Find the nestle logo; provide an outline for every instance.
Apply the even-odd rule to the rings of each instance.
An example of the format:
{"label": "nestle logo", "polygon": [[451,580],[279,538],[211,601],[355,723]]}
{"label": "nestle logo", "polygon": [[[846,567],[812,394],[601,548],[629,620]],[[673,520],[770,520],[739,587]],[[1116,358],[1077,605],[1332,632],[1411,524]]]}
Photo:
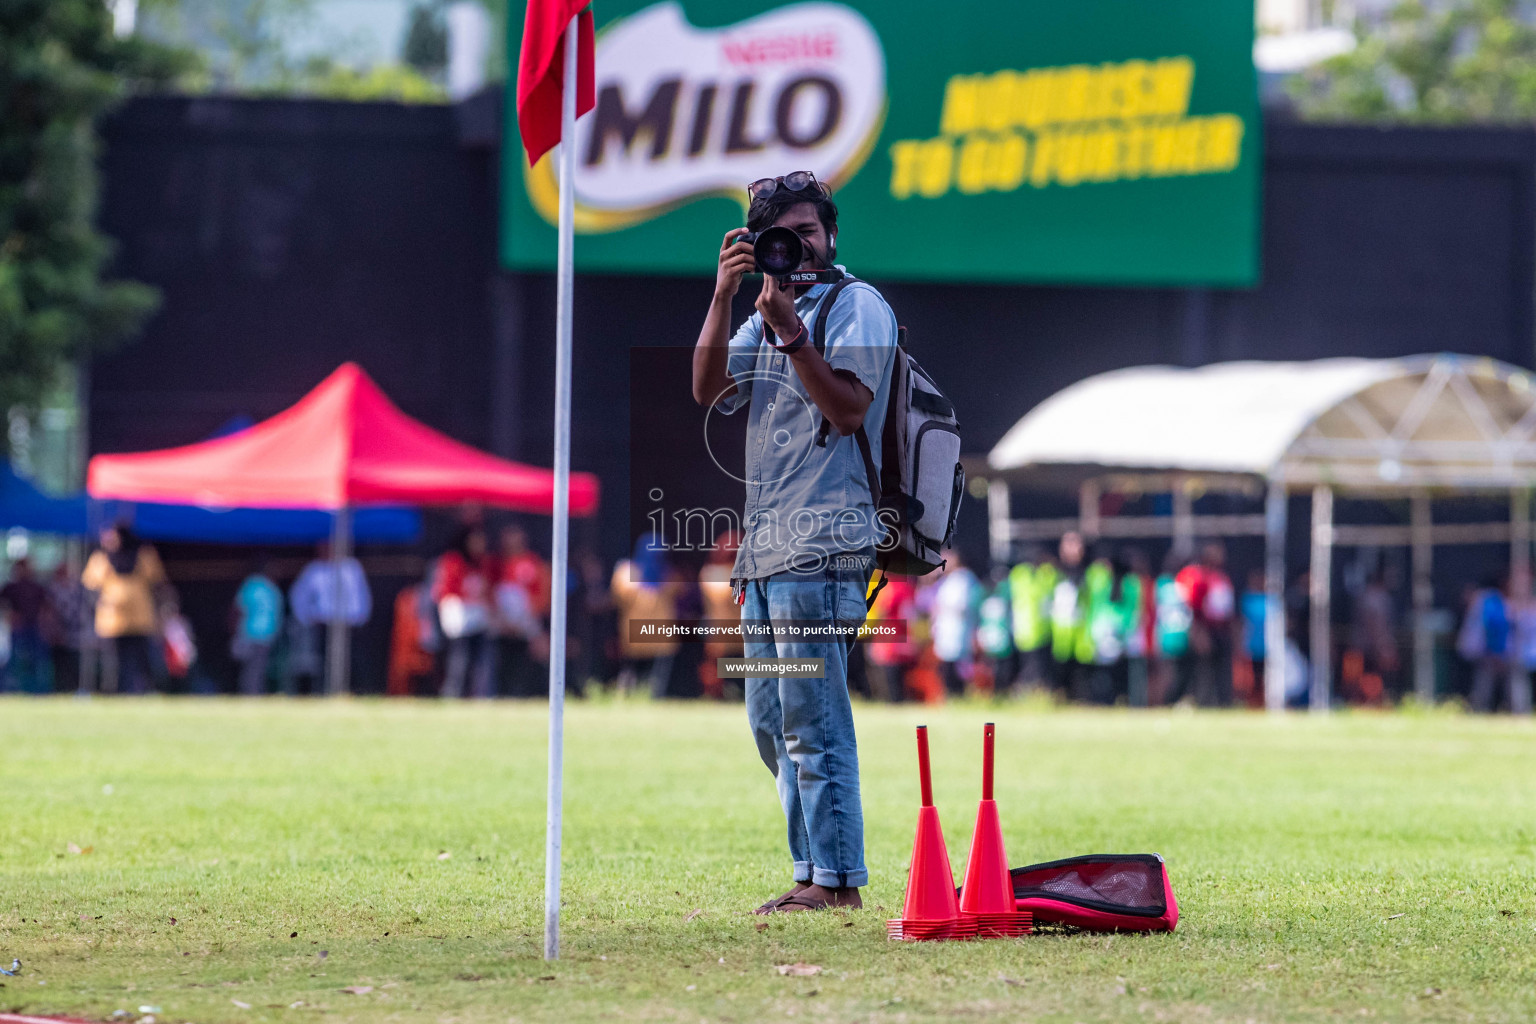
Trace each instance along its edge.
{"label": "nestle logo", "polygon": [[837,37],[834,31],[822,31],[817,33],[784,34],[724,41],[723,48],[726,59],[733,65],[748,66],[790,62],[800,60],[830,60],[837,56]]}
{"label": "nestle logo", "polygon": [[[885,116],[885,59],[879,39],[866,18],[845,4],[820,0],[788,3],[731,25],[703,29],[690,24],[680,0],[662,0],[610,23],[596,40],[597,87],[594,110],[577,122],[576,208],[579,231],[611,231],[659,218],[680,203],[711,194],[740,195],[742,183],[762,176],[767,168],[806,167],[834,185],[852,177],[870,154]],[[557,224],[559,193],[551,161],[542,161],[524,178],[529,198],[543,219]]]}

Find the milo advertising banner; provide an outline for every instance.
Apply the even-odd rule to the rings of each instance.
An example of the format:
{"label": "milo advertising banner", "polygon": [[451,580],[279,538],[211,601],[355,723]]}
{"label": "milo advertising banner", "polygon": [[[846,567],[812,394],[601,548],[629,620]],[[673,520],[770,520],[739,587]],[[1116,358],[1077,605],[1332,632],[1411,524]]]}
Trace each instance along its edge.
{"label": "milo advertising banner", "polygon": [[[1260,133],[1253,51],[1253,4],[1228,0],[949,0],[814,0],[768,6],[731,0],[596,0],[596,107],[576,125],[576,268],[594,272],[712,274],[723,232],[744,222],[748,181],[805,169],[832,186],[840,211],[839,259],[856,275],[890,279],[1242,286],[1257,277]],[[556,250],[557,190],[554,153],[530,168],[518,143],[514,97],[509,94],[502,190],[501,258],[510,269],[552,269]],[[515,62],[522,20],[514,16],[508,45]]]}

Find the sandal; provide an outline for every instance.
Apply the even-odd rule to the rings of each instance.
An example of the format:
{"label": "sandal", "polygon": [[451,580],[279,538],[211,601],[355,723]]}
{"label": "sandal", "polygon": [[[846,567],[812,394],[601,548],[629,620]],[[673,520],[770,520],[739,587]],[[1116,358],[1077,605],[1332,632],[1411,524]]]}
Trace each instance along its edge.
{"label": "sandal", "polygon": [[814,910],[839,909],[862,909],[862,901],[857,888],[850,887],[842,890],[830,890],[819,886],[820,892],[815,894],[809,894],[810,886],[798,892],[791,893],[781,898],[771,912],[798,912]]}
{"label": "sandal", "polygon": [[811,885],[807,882],[796,882],[792,888],[779,896],[773,898],[763,904],[752,913],[756,915],[766,915],[775,911],[781,903],[803,891]]}

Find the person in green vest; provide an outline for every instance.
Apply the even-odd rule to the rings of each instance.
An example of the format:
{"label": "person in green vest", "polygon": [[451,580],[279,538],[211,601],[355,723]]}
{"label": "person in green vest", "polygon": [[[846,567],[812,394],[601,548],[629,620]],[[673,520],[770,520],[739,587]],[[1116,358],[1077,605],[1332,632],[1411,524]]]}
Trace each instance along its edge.
{"label": "person in green vest", "polygon": [[1083,566],[1084,547],[1081,536],[1075,532],[1068,532],[1062,538],[1058,551],[1058,576],[1053,586],[1050,606],[1051,648],[1053,673],[1052,686],[1063,699],[1071,694],[1075,679],[1081,674],[1076,656],[1079,635],[1083,627],[1083,605],[1081,597],[1084,573]]}
{"label": "person in green vest", "polygon": [[1124,553],[1124,566],[1118,580],[1116,603],[1120,616],[1125,655],[1127,703],[1133,707],[1144,707],[1148,705],[1149,662],[1155,643],[1154,627],[1155,607],[1149,561],[1142,550],[1131,548]]}
{"label": "person in green vest", "polygon": [[1044,553],[1036,552],[1036,557],[1014,566],[1008,576],[1013,642],[1018,658],[1018,679],[1026,688],[1043,684],[1047,680],[1046,649],[1051,637],[1049,607],[1058,575],[1056,567]]}
{"label": "person in green vest", "polygon": [[1193,660],[1189,640],[1194,615],[1187,596],[1176,577],[1188,561],[1171,552],[1155,584],[1155,631],[1160,673],[1163,680],[1162,703],[1173,703],[1189,691],[1193,668]]}
{"label": "person in green vest", "polygon": [[993,574],[990,588],[982,598],[978,610],[977,642],[992,678],[994,696],[1001,696],[1011,688],[1015,680],[1017,665],[1012,633],[1010,608],[1011,590],[1007,575],[1000,569]]}
{"label": "person in green vest", "polygon": [[1123,638],[1120,608],[1115,600],[1115,573],[1108,559],[1098,558],[1085,571],[1082,591],[1083,627],[1078,633],[1075,654],[1076,660],[1088,669],[1083,693],[1073,695],[1096,704],[1113,704],[1115,696],[1113,669],[1123,654]]}

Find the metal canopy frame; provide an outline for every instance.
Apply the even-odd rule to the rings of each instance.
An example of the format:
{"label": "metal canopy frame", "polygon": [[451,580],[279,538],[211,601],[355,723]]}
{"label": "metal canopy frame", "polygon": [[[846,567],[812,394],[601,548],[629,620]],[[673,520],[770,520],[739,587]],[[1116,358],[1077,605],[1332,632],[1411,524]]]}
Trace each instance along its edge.
{"label": "metal canopy frame", "polygon": [[[1409,547],[1412,567],[1414,690],[1421,701],[1434,700],[1433,636],[1431,632],[1433,548],[1455,544],[1509,543],[1511,597],[1520,602],[1531,598],[1531,491],[1536,482],[1536,383],[1527,371],[1486,358],[1441,355],[1382,361],[1380,373],[1363,387],[1307,419],[1276,462],[1261,473],[1202,467],[1194,452],[1188,466],[1116,466],[1111,455],[1085,470],[1078,487],[1079,515],[1049,519],[1012,519],[1009,481],[1028,483],[1033,473],[1061,468],[1045,460],[1003,469],[988,488],[989,529],[994,560],[1010,561],[1015,541],[1048,540],[1074,530],[1088,539],[1171,538],[1175,551],[1191,554],[1197,538],[1265,537],[1266,627],[1265,703],[1269,711],[1283,711],[1285,544],[1289,495],[1311,493],[1311,710],[1326,712],[1332,703],[1331,578],[1333,548],[1343,546]],[[1433,497],[1447,491],[1458,495],[1508,493],[1511,514],[1505,522],[1438,524],[1433,521]],[[1352,525],[1335,523],[1334,495],[1368,499],[1409,501],[1409,525]],[[1103,516],[1101,497],[1116,493],[1169,493],[1172,516]],[[1195,515],[1192,504],[1197,491],[1264,496],[1261,514]],[[1530,711],[1530,678],[1516,659],[1510,701],[1516,710]]]}

